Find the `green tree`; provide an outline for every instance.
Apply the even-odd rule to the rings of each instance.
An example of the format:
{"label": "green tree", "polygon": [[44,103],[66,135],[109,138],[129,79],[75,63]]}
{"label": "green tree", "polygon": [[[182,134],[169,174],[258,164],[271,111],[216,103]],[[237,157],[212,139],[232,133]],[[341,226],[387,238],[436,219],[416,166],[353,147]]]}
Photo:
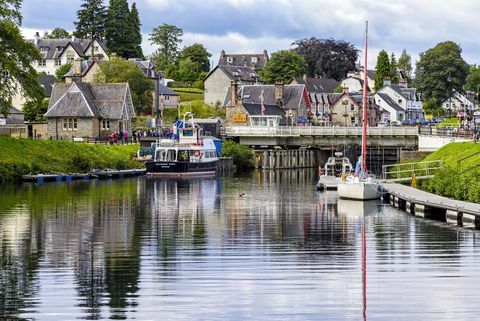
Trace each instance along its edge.
{"label": "green tree", "polygon": [[137,52],[134,33],[132,23],[131,16],[127,0],[110,0],[109,4],[106,34],[107,47],[111,53],[115,53],[119,56],[127,59],[136,57]]}
{"label": "green tree", "polygon": [[222,147],[222,156],[227,157],[232,157],[235,166],[237,170],[248,168],[253,168],[254,155],[254,151],[249,146],[243,145],[238,144],[233,141],[227,140]]}
{"label": "green tree", "polygon": [[136,6],[136,3],[133,3],[131,9],[130,13],[130,17],[132,28],[132,40],[135,47],[134,49],[135,49],[134,57],[138,58],[142,58],[144,57],[143,52],[141,46],[142,43],[141,24],[138,10]]}
{"label": "green tree", "polygon": [[37,73],[30,62],[41,59],[40,55],[33,43],[25,40],[22,35],[19,28],[22,18],[20,11],[21,0],[0,0],[0,103],[0,112],[6,116],[11,108],[11,102],[13,97],[20,92],[27,98],[27,101],[42,101],[44,92],[37,79]]}
{"label": "green tree", "polygon": [[398,61],[398,70],[404,73],[404,75],[409,79],[407,80],[411,79],[412,68],[411,57],[407,52],[406,49],[403,49],[402,53]]}
{"label": "green tree", "polygon": [[180,53],[179,60],[190,58],[192,62],[196,64],[198,67],[197,69],[201,72],[209,72],[210,68],[210,62],[209,58],[212,56],[206,49],[202,44],[196,43],[190,46],[184,47]]}
{"label": "green tree", "polygon": [[81,5],[81,9],[77,11],[77,21],[75,22],[76,30],[74,34],[77,38],[88,39],[102,39],[105,37],[107,18],[107,12],[106,8],[103,4],[103,0],[83,0],[83,2]]}
{"label": "green tree", "polygon": [[390,63],[390,79],[392,84],[398,84],[399,82],[398,71],[398,67],[394,52],[391,54]]}
{"label": "green tree", "polygon": [[58,28],[54,28],[50,33],[46,31],[44,34],[44,38],[53,39],[67,39],[71,37],[70,33],[69,32],[62,28],[56,27]]}
{"label": "green tree", "polygon": [[64,75],[69,72],[72,66],[72,63],[67,63],[63,65],[62,65],[56,70],[55,75],[58,81],[63,82],[65,82]]}
{"label": "green tree", "polygon": [[44,119],[44,115],[47,111],[49,103],[47,99],[45,99],[41,101],[29,101],[24,104],[22,108],[23,114],[24,112],[25,121],[43,121]]}
{"label": "green tree", "polygon": [[420,58],[416,65],[415,82],[417,89],[422,93],[422,97],[427,100],[431,98],[441,101],[449,97],[453,91],[462,91],[465,83],[468,72],[468,65],[461,56],[462,50],[459,45],[451,41],[447,41],[438,44],[425,52],[420,54]]}
{"label": "green tree", "polygon": [[469,69],[469,72],[467,76],[465,86],[465,90],[469,91],[474,92],[478,95],[480,91],[480,68],[476,65],[471,65]]}
{"label": "green tree", "polygon": [[182,41],[181,38],[183,35],[183,30],[173,25],[162,24],[162,25],[157,27],[153,29],[150,35],[150,40],[153,46],[154,45],[160,46],[153,55],[153,59],[160,70],[164,70],[170,65],[176,65],[177,59],[179,52],[179,45]]}
{"label": "green tree", "polygon": [[388,53],[384,50],[382,50],[379,54],[377,58],[376,69],[375,80],[374,91],[376,91],[380,89],[383,85],[384,79],[386,78],[390,78],[391,69],[390,68],[390,61],[388,55]]}
{"label": "green tree", "polygon": [[270,84],[274,83],[277,81],[281,81],[285,83],[289,81],[293,77],[300,76],[306,73],[307,67],[304,58],[294,51],[286,50],[282,50],[272,54],[266,65],[260,73],[260,75],[265,83]]}
{"label": "green tree", "polygon": [[145,76],[143,72],[138,68],[135,62],[125,60],[119,57],[113,57],[108,61],[102,61],[100,65],[100,72],[95,77],[95,82],[109,83],[128,82],[131,90],[132,98],[135,108],[137,112],[143,112],[152,106],[153,100],[152,91],[154,90],[155,86],[154,82]]}
{"label": "green tree", "polygon": [[191,60],[192,59],[188,57],[179,61],[179,64],[178,69],[175,74],[176,76],[176,80],[184,82],[192,83],[196,81],[197,80],[200,73],[199,66]]}

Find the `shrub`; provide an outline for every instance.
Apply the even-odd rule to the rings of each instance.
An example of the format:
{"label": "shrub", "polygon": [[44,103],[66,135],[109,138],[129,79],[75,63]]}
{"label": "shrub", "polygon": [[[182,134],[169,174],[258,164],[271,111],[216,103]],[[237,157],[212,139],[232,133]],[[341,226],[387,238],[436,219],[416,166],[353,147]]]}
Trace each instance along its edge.
{"label": "shrub", "polygon": [[226,157],[232,157],[234,164],[237,169],[253,168],[254,164],[253,161],[254,155],[254,151],[249,147],[245,145],[241,145],[236,143],[232,141],[226,141],[222,147],[222,155]]}
{"label": "shrub", "polygon": [[90,170],[92,165],[90,160],[87,155],[83,155],[78,153],[79,154],[77,154],[73,156],[71,162],[73,172],[74,171],[86,172]]}

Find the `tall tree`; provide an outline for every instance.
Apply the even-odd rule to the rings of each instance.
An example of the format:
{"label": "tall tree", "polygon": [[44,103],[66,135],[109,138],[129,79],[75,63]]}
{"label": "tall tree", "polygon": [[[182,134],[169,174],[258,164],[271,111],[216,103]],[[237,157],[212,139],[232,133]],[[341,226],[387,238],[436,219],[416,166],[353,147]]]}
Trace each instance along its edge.
{"label": "tall tree", "polygon": [[153,57],[157,66],[161,70],[165,70],[168,66],[176,63],[179,52],[179,45],[182,41],[181,38],[183,35],[183,30],[173,25],[169,25],[165,23],[153,29],[151,34],[150,40],[152,44],[159,46]]}
{"label": "tall tree", "polygon": [[469,91],[477,93],[476,94],[478,100],[478,95],[480,91],[480,67],[476,65],[471,65],[469,69],[469,71],[468,75],[466,79],[465,88],[465,90]]}
{"label": "tall tree", "polygon": [[376,69],[375,80],[375,84],[374,91],[376,91],[382,87],[384,82],[385,77],[386,78],[390,78],[391,69],[390,68],[390,62],[388,54],[385,50],[382,50],[379,54],[377,58]]}
{"label": "tall tree", "polygon": [[131,7],[130,16],[131,23],[132,27],[132,40],[134,45],[135,57],[139,58],[143,58],[143,52],[141,46],[142,43],[141,24],[138,10],[136,6],[136,3],[133,3]]}
{"label": "tall tree", "polygon": [[308,76],[313,77],[335,78],[338,82],[345,78],[348,72],[354,70],[359,51],[355,46],[343,40],[325,39],[309,38],[311,39],[306,39],[298,40],[293,43],[296,47],[294,50],[303,57],[308,67],[307,72]]}
{"label": "tall tree", "polygon": [[260,73],[260,75],[265,83],[270,84],[274,83],[277,81],[281,81],[285,83],[289,81],[293,77],[300,76],[306,73],[307,69],[307,65],[305,62],[304,58],[294,51],[286,50],[282,50],[272,54],[266,65]]}
{"label": "tall tree", "polygon": [[208,72],[210,69],[210,62],[209,58],[212,56],[206,49],[202,44],[195,43],[194,45],[184,47],[180,53],[179,59],[180,61],[185,59],[190,58],[192,62],[196,64],[198,67],[199,72]]}
{"label": "tall tree", "polygon": [[19,92],[24,94],[28,101],[35,101],[40,102],[43,98],[44,92],[37,80],[37,73],[31,64],[34,61],[42,58],[33,43],[25,40],[22,35],[19,28],[21,24],[22,18],[20,11],[21,0],[0,0],[0,102],[0,113],[6,116],[10,110],[12,98]]}
{"label": "tall tree", "polygon": [[411,79],[412,69],[411,56],[407,53],[406,49],[403,49],[402,53],[398,61],[398,69],[409,79]]}
{"label": "tall tree", "polygon": [[70,33],[64,29],[62,28],[56,27],[58,28],[54,28],[50,33],[46,31],[44,34],[44,38],[53,39],[66,39],[71,37]]}
{"label": "tall tree", "polygon": [[137,53],[135,39],[127,0],[110,0],[109,4],[106,35],[107,46],[110,52],[115,53],[119,56],[127,59],[136,57]]}
{"label": "tall tree", "polygon": [[105,37],[107,17],[107,12],[102,0],[83,0],[83,2],[81,5],[81,9],[77,11],[77,21],[75,22],[76,30],[74,34],[77,38],[88,39],[102,39]]}
{"label": "tall tree", "polygon": [[390,63],[390,79],[392,84],[397,84],[399,83],[398,70],[398,65],[394,53],[391,54]]}
{"label": "tall tree", "polygon": [[462,91],[467,77],[469,67],[461,55],[462,51],[461,47],[457,44],[451,41],[447,41],[438,44],[425,52],[420,54],[420,58],[416,65],[415,82],[417,89],[422,93],[422,97],[427,100],[431,98],[441,101],[449,97],[453,91]]}

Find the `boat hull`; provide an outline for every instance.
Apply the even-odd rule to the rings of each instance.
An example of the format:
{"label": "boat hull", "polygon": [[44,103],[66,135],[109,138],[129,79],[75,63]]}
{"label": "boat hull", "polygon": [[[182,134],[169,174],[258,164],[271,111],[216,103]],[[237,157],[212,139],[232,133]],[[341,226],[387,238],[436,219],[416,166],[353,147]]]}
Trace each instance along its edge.
{"label": "boat hull", "polygon": [[358,200],[372,200],[380,198],[380,194],[379,190],[380,184],[373,182],[342,182],[337,186],[338,194],[339,198]]}
{"label": "boat hull", "polygon": [[217,160],[209,162],[184,162],[152,161],[146,163],[147,174],[150,175],[173,176],[194,176],[215,175],[217,166]]}
{"label": "boat hull", "polygon": [[322,175],[319,179],[319,180],[316,186],[316,189],[320,191],[321,190],[337,190],[338,184],[341,183],[341,178],[339,177],[324,175]]}

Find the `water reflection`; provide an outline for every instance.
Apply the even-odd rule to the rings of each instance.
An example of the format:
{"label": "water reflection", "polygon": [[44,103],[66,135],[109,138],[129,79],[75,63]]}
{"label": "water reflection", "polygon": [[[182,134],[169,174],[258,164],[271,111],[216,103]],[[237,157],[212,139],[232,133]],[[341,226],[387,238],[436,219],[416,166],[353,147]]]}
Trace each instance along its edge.
{"label": "water reflection", "polygon": [[[390,317],[399,320],[415,319],[430,320],[459,318],[474,319],[478,301],[474,285],[480,281],[477,267],[480,262],[474,231],[452,229],[446,225],[417,219],[375,202],[362,203],[339,200],[335,192],[318,193],[314,191],[315,171],[278,171],[273,172],[257,172],[241,177],[178,180],[141,178],[129,180],[17,186],[6,186],[0,197],[0,318],[48,320],[83,319],[151,319],[180,320],[203,319],[313,319],[384,319]],[[452,313],[447,303],[459,303]],[[397,302],[408,302],[401,306]]]}

